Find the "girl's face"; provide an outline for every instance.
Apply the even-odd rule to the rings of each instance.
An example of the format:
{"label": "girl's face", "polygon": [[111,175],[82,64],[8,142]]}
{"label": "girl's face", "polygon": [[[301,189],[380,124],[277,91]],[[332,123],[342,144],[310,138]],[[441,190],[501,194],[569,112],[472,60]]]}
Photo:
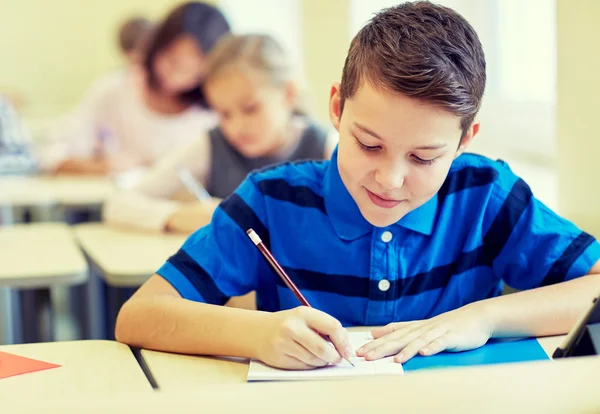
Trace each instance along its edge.
{"label": "girl's face", "polygon": [[237,68],[227,69],[211,78],[204,84],[204,91],[211,106],[219,116],[221,129],[231,145],[247,158],[254,158],[273,154],[284,145],[290,125],[290,121],[296,101],[296,93],[292,83],[281,86],[271,85],[260,72],[252,69],[242,71]]}
{"label": "girl's face", "polygon": [[176,39],[168,46],[157,54],[153,63],[153,67],[160,89],[165,93],[172,95],[176,95],[190,90],[200,85],[204,76],[205,57],[196,42],[192,37],[185,35]]}

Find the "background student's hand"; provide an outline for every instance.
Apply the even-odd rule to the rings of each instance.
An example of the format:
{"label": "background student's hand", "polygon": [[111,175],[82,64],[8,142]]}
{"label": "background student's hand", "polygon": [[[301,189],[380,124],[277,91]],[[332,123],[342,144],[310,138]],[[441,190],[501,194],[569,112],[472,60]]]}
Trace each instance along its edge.
{"label": "background student's hand", "polygon": [[331,343],[322,338],[319,334],[328,335],[335,346],[346,357],[352,356],[352,351],[346,330],[337,319],[321,311],[304,306],[293,309],[273,313],[270,321],[264,328],[257,337],[256,358],[271,366],[287,369],[310,369],[340,362],[342,358]]}
{"label": "background student's hand", "polygon": [[492,329],[477,305],[477,302],[427,320],[408,322],[391,323],[381,328],[373,329],[372,334],[375,339],[357,350],[357,355],[369,360],[374,360],[395,354],[394,361],[402,363],[419,353],[425,356],[433,355],[442,351],[461,351],[477,348],[485,344],[492,334]]}
{"label": "background student's hand", "polygon": [[126,154],[120,153],[116,153],[104,158],[107,168],[108,172],[115,174],[121,173],[132,170],[139,167],[144,165],[143,161],[137,157]]}
{"label": "background student's hand", "polygon": [[190,234],[199,228],[211,222],[212,216],[222,199],[212,198],[202,202],[187,203],[178,209],[168,220],[165,228],[170,231]]}
{"label": "background student's hand", "polygon": [[59,164],[53,172],[55,174],[71,174],[94,175],[106,176],[112,174],[117,174],[131,170],[141,165],[141,161],[132,157],[124,155],[114,155],[109,157],[91,158],[72,158],[65,160]]}

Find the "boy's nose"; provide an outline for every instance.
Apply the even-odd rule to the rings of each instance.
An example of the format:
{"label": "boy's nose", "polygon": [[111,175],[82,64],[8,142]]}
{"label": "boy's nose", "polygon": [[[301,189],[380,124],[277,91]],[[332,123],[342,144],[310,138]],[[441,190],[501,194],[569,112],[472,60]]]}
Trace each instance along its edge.
{"label": "boy's nose", "polygon": [[387,166],[380,168],[376,171],[375,178],[377,182],[381,185],[383,189],[388,190],[392,190],[400,188],[403,186],[405,178],[405,173],[401,165],[393,165],[391,166]]}

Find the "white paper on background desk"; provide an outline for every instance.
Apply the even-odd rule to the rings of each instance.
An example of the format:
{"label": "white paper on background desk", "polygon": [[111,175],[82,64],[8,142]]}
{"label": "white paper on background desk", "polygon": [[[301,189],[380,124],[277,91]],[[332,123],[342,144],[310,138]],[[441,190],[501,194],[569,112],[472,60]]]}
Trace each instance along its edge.
{"label": "white paper on background desk", "polygon": [[[354,378],[363,376],[382,375],[399,375],[404,373],[402,364],[394,362],[392,357],[382,359],[374,361],[365,361],[363,357],[350,357],[350,359],[355,365],[355,367],[350,366],[346,361],[342,361],[341,363],[311,370],[284,370],[271,367],[261,362],[254,360],[250,362],[247,381],[287,381],[310,380],[331,379]],[[354,352],[363,345],[373,339],[369,332],[349,332],[349,338]]]}

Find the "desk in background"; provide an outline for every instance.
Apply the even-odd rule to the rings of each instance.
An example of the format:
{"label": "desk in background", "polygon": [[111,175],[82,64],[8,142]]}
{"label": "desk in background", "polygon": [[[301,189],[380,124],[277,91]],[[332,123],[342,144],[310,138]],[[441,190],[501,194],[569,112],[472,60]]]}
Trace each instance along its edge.
{"label": "desk in background", "polygon": [[114,227],[101,223],[93,223],[74,226],[75,236],[90,259],[99,269],[105,282],[112,287],[138,287],[142,284],[162,266],[166,260],[179,249],[185,240],[187,236],[162,233],[146,232]]}
{"label": "desk in background", "polygon": [[0,346],[0,351],[55,364],[61,365],[61,367],[7,378],[0,379],[0,397],[2,412],[12,412],[6,409],[6,404],[13,400],[17,404],[24,404],[32,400],[42,401],[50,397],[73,398],[92,393],[111,393],[136,392],[151,393],[153,389],[128,346],[113,341],[74,341]]}
{"label": "desk in background", "polygon": [[26,209],[30,209],[35,216],[33,221],[42,221],[52,217],[56,208],[63,209],[59,212],[64,215],[65,210],[74,209],[100,209],[104,201],[115,191],[116,187],[110,179],[103,177],[79,176],[9,176],[0,178],[0,218],[3,223],[11,223],[19,220]]}
{"label": "desk in background", "polygon": [[[0,250],[2,257],[2,266],[0,266],[0,288],[11,288],[11,292],[5,296],[3,312],[5,328],[4,341],[8,343],[47,341],[52,340],[52,313],[49,288],[57,286],[66,286],[84,283],[88,276],[88,268],[84,257],[75,242],[70,228],[64,224],[54,223],[31,223],[0,228]],[[15,318],[10,319],[11,313]]]}
{"label": "desk in background", "polygon": [[[96,332],[92,333],[91,337],[112,338],[114,333],[114,325],[118,311],[123,302],[132,294],[133,290],[141,285],[160,268],[165,261],[181,247],[186,237],[182,235],[139,231],[113,227],[100,223],[91,223],[74,226],[74,233],[79,243],[84,250],[90,263],[91,273],[91,278],[95,279],[97,275],[101,278],[106,287],[98,286],[97,280],[91,280],[90,284],[97,283],[91,290],[98,293],[106,291],[107,314],[105,320],[96,320],[90,322]],[[103,298],[96,298],[96,302],[103,303]],[[97,333],[99,325],[104,332]]]}

